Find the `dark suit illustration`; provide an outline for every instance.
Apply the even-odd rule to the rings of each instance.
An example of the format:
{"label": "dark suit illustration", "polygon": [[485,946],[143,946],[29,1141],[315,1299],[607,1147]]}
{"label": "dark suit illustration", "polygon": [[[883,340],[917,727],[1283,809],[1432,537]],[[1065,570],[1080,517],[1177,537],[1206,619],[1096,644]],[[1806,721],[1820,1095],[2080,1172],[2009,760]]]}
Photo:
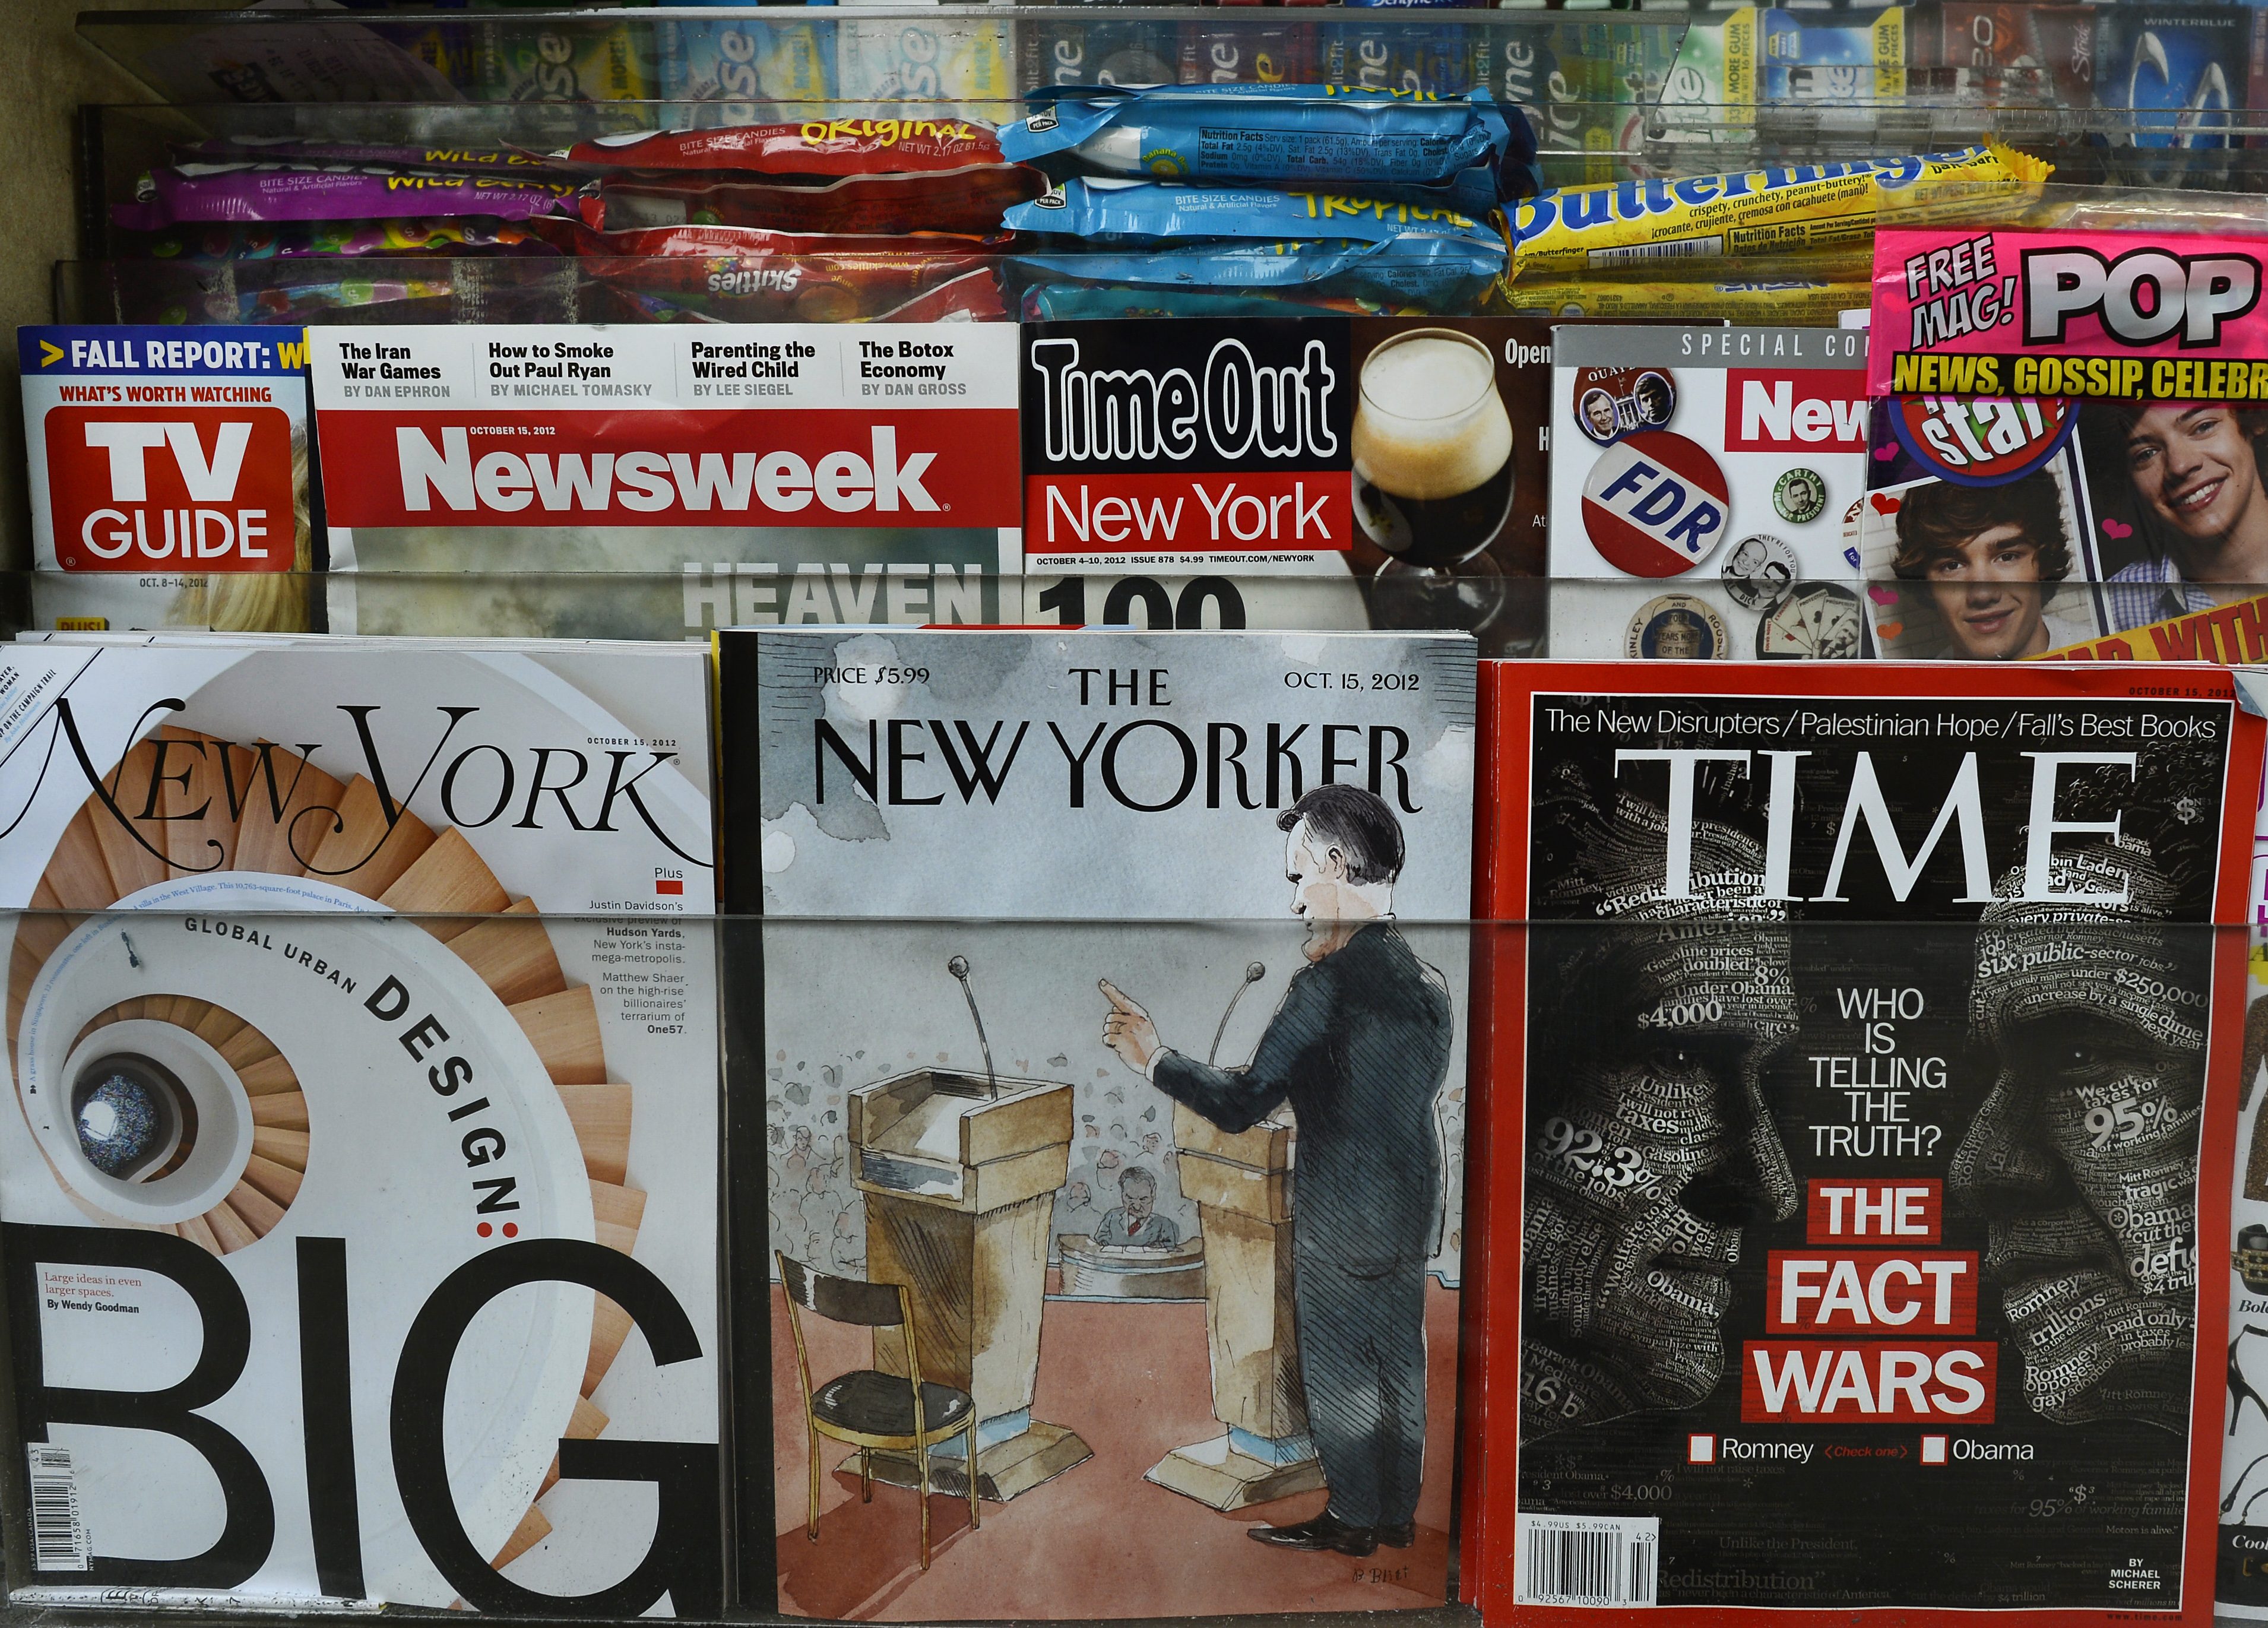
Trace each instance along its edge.
{"label": "dark suit illustration", "polygon": [[1360,1555],[1411,1542],[1422,1470],[1425,1413],[1424,1308],[1425,1266],[1436,1240],[1442,1190],[1442,1156],[1433,1106],[1447,1074],[1454,1028],[1450,1000],[1440,975],[1418,959],[1390,918],[1391,888],[1403,861],[1400,827],[1385,803],[1357,787],[1324,785],[1280,814],[1296,912],[1308,922],[1307,965],[1294,975],[1248,1067],[1220,1069],[1161,1045],[1145,1012],[1108,983],[1107,1042],[1162,1091],[1231,1133],[1247,1129],[1287,1101],[1298,1120],[1298,1169],[1291,1204],[1296,1324],[1310,1426],[1331,1496],[1316,1521],[1251,1532],[1261,1542]]}

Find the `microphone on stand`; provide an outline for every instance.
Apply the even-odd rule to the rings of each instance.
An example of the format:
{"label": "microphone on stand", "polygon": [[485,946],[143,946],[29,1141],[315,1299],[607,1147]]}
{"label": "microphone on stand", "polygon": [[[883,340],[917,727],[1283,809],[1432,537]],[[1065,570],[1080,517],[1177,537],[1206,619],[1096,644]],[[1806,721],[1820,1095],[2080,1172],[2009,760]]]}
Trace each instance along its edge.
{"label": "microphone on stand", "polygon": [[1219,1026],[1207,1057],[1208,1065],[1212,1064],[1227,1023],[1245,991],[1265,976],[1265,968],[1262,962],[1256,961],[1248,964],[1241,981],[1233,994]]}
{"label": "microphone on stand", "polygon": [[946,962],[946,969],[961,984],[968,1006],[984,1060],[990,1095],[997,1100],[998,1093],[998,1082],[989,1043],[969,980],[969,964],[965,957],[956,954]]}

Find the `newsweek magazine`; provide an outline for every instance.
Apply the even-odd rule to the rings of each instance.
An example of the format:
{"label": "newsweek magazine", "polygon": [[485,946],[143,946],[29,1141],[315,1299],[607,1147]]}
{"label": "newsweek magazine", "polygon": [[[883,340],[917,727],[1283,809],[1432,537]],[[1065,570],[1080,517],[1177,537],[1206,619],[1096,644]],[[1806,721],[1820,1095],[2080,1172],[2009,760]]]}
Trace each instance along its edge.
{"label": "newsweek magazine", "polygon": [[166,635],[18,644],[0,652],[0,888],[10,952],[5,1012],[13,1110],[0,1117],[0,1206],[26,1524],[24,1601],[236,1608],[390,1603],[544,1616],[714,1615],[722,1608],[716,1170],[719,1157],[706,660],[684,645],[509,648]]}
{"label": "newsweek magazine", "polygon": [[1473,632],[1484,654],[1534,653],[1542,636],[1551,324],[1536,318],[1309,317],[1252,319],[1133,319],[1022,324],[1025,622],[1038,624],[1127,623],[1155,629],[1437,629]]}
{"label": "newsweek magazine", "polygon": [[777,623],[959,624],[1016,621],[1020,562],[1014,328],[1005,324],[805,324],[426,327],[316,330],[309,344],[329,539],[328,615],[333,630],[368,633],[697,638],[723,625]]}
{"label": "newsweek magazine", "polygon": [[1485,1329],[1467,1440],[1476,1461],[1472,1598],[1517,1620],[1578,1622],[1577,1609],[1646,1604],[1715,1623],[1750,1608],[1978,1610],[2210,1617],[2227,1292],[2223,1256],[2244,976],[2241,921],[2262,727],[2223,669],[2009,668],[1985,687],[1936,665],[1815,669],[1790,686],[1765,669],[1550,664],[1487,667],[1483,904],[1507,930],[1491,944],[1493,1154],[1474,1175]]}
{"label": "newsweek magazine", "polygon": [[304,333],[293,328],[26,326],[18,329],[33,535],[33,616],[36,627],[123,630],[183,627],[230,631],[302,632],[311,625],[316,550],[310,490],[310,448]]}
{"label": "newsweek magazine", "polygon": [[2190,233],[2166,246],[2119,232],[1934,230],[1886,231],[1877,238],[1867,388],[1876,399],[1871,482],[1859,540],[1876,641],[1885,655],[1992,660],[2093,645],[2115,659],[2123,633],[2215,612],[2268,583],[2268,489],[2259,461],[2268,401],[2268,317],[2260,313],[2261,242]]}
{"label": "newsweek magazine", "polygon": [[[918,1622],[1438,1608],[1448,1595],[1462,1243],[1474,645],[1464,634],[730,630],[719,635],[728,905],[762,917],[762,948],[738,936],[726,964],[734,1350],[773,1353],[770,1381],[747,1363],[734,1372],[743,1573],[777,1577],[777,1610],[796,1617]],[[907,1375],[914,1346],[941,1440],[924,1466],[909,1450],[827,1434],[847,1369]],[[837,1325],[815,1314],[887,1284],[905,1285],[915,1332]]]}
{"label": "newsweek magazine", "polygon": [[1557,328],[1550,409],[1552,506],[1549,534],[1550,653],[1557,658],[1853,659],[1868,653],[1854,555],[1846,549],[1841,519],[1862,494],[1867,410],[1863,387],[1867,335],[1855,329],[1561,325]]}

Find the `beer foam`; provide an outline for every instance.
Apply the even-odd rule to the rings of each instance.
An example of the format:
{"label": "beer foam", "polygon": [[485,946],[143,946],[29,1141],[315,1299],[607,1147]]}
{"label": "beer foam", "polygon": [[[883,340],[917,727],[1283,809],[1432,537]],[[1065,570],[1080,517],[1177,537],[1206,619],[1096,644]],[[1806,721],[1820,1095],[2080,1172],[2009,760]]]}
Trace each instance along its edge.
{"label": "beer foam", "polygon": [[1456,340],[1420,335],[1384,349],[1372,356],[1362,372],[1360,401],[1353,429],[1353,455],[1359,469],[1373,484],[1393,495],[1418,500],[1446,498],[1473,490],[1497,474],[1511,457],[1513,445],[1510,422],[1495,391],[1493,362],[1488,355]]}

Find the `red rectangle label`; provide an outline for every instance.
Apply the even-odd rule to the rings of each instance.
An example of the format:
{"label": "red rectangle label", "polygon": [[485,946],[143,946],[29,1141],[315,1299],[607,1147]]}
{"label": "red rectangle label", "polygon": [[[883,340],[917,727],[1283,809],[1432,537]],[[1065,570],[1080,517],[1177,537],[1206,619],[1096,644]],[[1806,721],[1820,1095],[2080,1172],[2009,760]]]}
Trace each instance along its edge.
{"label": "red rectangle label", "polygon": [[1994,1420],[1998,1347],[1992,1342],[1948,1343],[1870,1340],[1848,1343],[1796,1341],[1746,1342],[1742,1350],[1742,1422],[1747,1423],[1889,1424],[1908,1423],[1989,1424]]}
{"label": "red rectangle label", "polygon": [[1815,1244],[1839,1243],[1905,1246],[1939,1243],[1941,1240],[1942,1183],[1937,1179],[1918,1178],[1899,1181],[1863,1181],[1848,1178],[1830,1181],[1813,1180],[1808,1182],[1806,1241]]}
{"label": "red rectangle label", "polygon": [[1974,1334],[1979,1274],[1974,1253],[1909,1253],[1895,1251],[1773,1250],[1767,1260],[1767,1328],[1774,1333],[1914,1337]]}
{"label": "red rectangle label", "polygon": [[1799,453],[1864,450],[1868,434],[1864,368],[1841,369],[1730,369],[1726,373],[1724,444],[1727,451]]}
{"label": "red rectangle label", "polygon": [[[199,407],[170,405],[53,406],[44,415],[49,505],[58,565],[69,571],[140,571],[155,567],[220,572],[281,572],[294,569],[297,535],[291,415],[272,404]],[[269,386],[240,387],[265,401]]]}
{"label": "red rectangle label", "polygon": [[846,409],[534,412],[337,409],[319,413],[327,513],[342,527],[558,526],[997,527],[1020,525],[1017,413],[1011,408],[945,411]]}
{"label": "red rectangle label", "polygon": [[1200,474],[1121,473],[1034,475],[1026,483],[1025,546],[1027,553],[1054,555],[1345,551],[1351,547],[1351,476],[1344,470],[1298,472],[1258,470]]}

